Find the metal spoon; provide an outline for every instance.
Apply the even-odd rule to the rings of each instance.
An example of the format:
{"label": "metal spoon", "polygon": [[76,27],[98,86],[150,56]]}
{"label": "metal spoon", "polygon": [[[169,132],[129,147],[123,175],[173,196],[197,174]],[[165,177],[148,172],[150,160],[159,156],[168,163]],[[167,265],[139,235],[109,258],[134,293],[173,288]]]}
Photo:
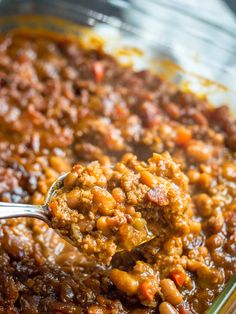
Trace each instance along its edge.
{"label": "metal spoon", "polygon": [[[38,205],[22,204],[12,203],[0,202],[0,220],[5,219],[23,217],[36,218],[41,220],[48,224],[48,226],[54,229],[60,237],[67,241],[75,247],[75,244],[70,238],[64,235],[57,229],[53,228],[51,223],[49,207],[48,205],[54,193],[63,186],[64,182],[64,178],[69,174],[67,172],[59,177],[52,185],[49,190],[46,196],[46,200],[44,205]],[[151,234],[142,242],[138,244],[140,245],[146,243],[155,238],[155,235]],[[117,247],[116,252],[120,252],[124,251],[124,248]]]}
{"label": "metal spoon", "polygon": [[48,204],[52,196],[56,190],[60,188],[63,184],[63,181],[67,174],[67,173],[59,177],[58,178],[52,185],[49,190],[47,194],[45,204],[43,205],[36,205],[22,204],[12,203],[0,202],[0,219],[5,219],[21,217],[27,217],[36,218],[41,220],[45,222],[51,227],[50,215],[49,213]]}

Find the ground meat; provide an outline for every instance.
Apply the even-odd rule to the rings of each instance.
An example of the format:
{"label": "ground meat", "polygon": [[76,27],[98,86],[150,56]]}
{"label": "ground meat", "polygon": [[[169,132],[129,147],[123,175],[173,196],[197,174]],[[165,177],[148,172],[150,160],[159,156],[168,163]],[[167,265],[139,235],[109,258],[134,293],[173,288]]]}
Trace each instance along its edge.
{"label": "ground meat", "polygon": [[126,154],[119,163],[111,166],[104,166],[96,161],[84,166],[78,164],[74,166],[72,172],[68,173],[64,180],[62,187],[55,192],[49,203],[49,208],[51,215],[52,227],[60,231],[62,235],[70,239],[72,243],[85,253],[96,256],[96,260],[110,263],[112,257],[117,251],[126,250],[130,251],[135,247],[162,233],[168,231],[183,235],[189,231],[188,218],[185,214],[191,198],[188,193],[188,179],[181,171],[178,165],[173,162],[168,153],[155,154],[145,162],[138,161],[136,155]]}
{"label": "ground meat", "polygon": [[[162,313],[204,313],[235,272],[236,266],[235,248],[236,150],[236,140],[235,119],[226,105],[215,108],[204,98],[182,90],[147,71],[136,72],[130,67],[123,67],[111,56],[100,50],[88,50],[77,41],[48,33],[32,34],[15,32],[2,34],[0,41],[0,201],[9,201],[42,204],[49,186],[61,174],[69,171],[73,165],[79,163],[85,170],[89,162],[97,161],[97,168],[122,163],[132,175],[118,181],[124,188],[119,187],[116,180],[109,180],[110,203],[103,210],[108,209],[118,202],[124,203],[128,195],[133,202],[138,198],[135,192],[141,178],[133,176],[136,160],[144,160],[143,168],[149,166],[147,161],[153,154],[163,154],[166,150],[181,167],[166,168],[166,155],[162,164],[158,164],[158,169],[164,172],[157,177],[174,182],[176,187],[171,199],[162,184],[148,187],[149,170],[144,177],[147,183],[142,183],[148,191],[144,201],[153,205],[144,221],[158,221],[159,236],[129,252],[121,252],[114,255],[109,266],[100,264],[62,239],[42,222],[34,219],[13,219],[0,222],[0,313],[114,313],[140,313],[144,314]],[[179,191],[186,191],[187,181],[182,173],[189,178],[188,192],[190,196],[187,207],[182,196],[175,199]],[[77,180],[77,173],[67,177],[67,184]],[[124,160],[126,153],[135,155],[138,159]],[[77,208],[76,198],[71,197],[69,206]],[[91,225],[85,223],[82,227],[86,230]]]}

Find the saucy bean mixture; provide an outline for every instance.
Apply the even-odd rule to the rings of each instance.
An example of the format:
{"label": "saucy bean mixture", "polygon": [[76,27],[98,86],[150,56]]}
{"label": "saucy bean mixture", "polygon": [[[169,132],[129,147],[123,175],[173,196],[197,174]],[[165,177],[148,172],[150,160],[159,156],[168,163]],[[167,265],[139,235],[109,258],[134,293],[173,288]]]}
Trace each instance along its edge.
{"label": "saucy bean mixture", "polygon": [[161,232],[173,232],[177,235],[183,235],[189,233],[189,225],[187,216],[185,212],[189,206],[188,179],[171,159],[169,155],[164,153],[163,155],[155,154],[149,159],[147,163],[138,161],[136,156],[127,153],[121,161],[113,167],[108,165],[104,166],[95,161],[85,166],[78,164],[74,166],[72,171],[65,177],[62,188],[55,192],[49,204],[53,229],[59,230],[60,234],[66,237],[85,254],[93,254],[97,261],[102,261],[109,264],[113,255],[120,250],[131,250],[142,243],[147,241],[156,236],[160,236]]}
{"label": "saucy bean mixture", "polygon": [[[176,191],[187,190],[190,196],[188,202],[165,212],[160,202],[168,202],[163,188],[160,192],[149,190],[150,210],[146,219],[156,219],[152,204],[156,202],[161,206],[157,213],[161,218],[155,226],[160,232],[158,237],[128,252],[122,252],[115,254],[108,265],[97,261],[60,238],[55,232],[39,220],[20,218],[1,221],[0,230],[0,313],[86,313],[90,314],[129,313],[138,314],[203,313],[212,303],[235,271],[236,265],[235,231],[236,227],[236,123],[227,106],[214,107],[204,98],[181,90],[148,71],[135,72],[131,67],[122,67],[110,56],[99,50],[85,50],[78,42],[45,34],[31,36],[21,33],[9,33],[0,38],[0,201],[42,204],[49,186],[60,174],[70,171],[73,165],[79,163],[84,173],[90,169],[97,172],[105,165],[116,165],[112,172],[118,172],[117,185],[113,187],[113,180],[108,177],[108,182],[111,186],[109,193],[115,201],[114,208],[118,206],[118,198],[126,196],[119,206],[126,205],[127,194],[132,200],[140,183],[147,189],[150,176],[149,169],[143,183],[139,177],[129,182],[119,178],[119,173],[125,168],[135,176],[137,164],[145,168],[157,159],[163,161],[163,167],[156,167],[165,172],[165,166],[171,164],[166,150],[180,167],[167,176],[172,183],[179,173],[184,185],[177,184]],[[184,227],[181,232],[177,232],[175,213]],[[75,167],[72,172],[76,177],[81,170]],[[169,225],[164,219],[170,212]],[[101,209],[107,211],[109,207],[101,205]],[[158,174],[164,181],[167,177]],[[134,186],[129,194],[129,185]],[[118,164],[121,169],[115,170]],[[123,191],[122,184],[127,190]]]}

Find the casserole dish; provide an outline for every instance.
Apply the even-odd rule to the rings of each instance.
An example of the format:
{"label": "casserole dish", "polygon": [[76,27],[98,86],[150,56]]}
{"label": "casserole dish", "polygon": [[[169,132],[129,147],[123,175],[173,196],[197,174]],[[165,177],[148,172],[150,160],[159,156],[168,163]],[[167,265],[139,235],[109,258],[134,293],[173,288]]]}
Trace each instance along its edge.
{"label": "casserole dish", "polygon": [[[206,93],[211,101],[215,104],[225,103],[234,105],[235,93],[233,84],[235,77],[235,56],[233,51],[235,40],[234,33],[230,30],[225,30],[193,17],[192,21],[196,24],[194,28],[189,28],[187,32],[180,28],[173,36],[176,40],[169,41],[158,34],[161,39],[157,40],[157,33],[140,29],[129,20],[128,10],[132,8],[136,14],[135,19],[139,17],[146,18],[137,8],[118,6],[101,1],[97,1],[97,11],[91,10],[86,3],[82,5],[72,1],[51,1],[50,6],[44,1],[1,1],[0,6],[0,16],[3,18],[0,25],[1,33],[17,28],[45,29],[62,34],[77,36],[78,34],[83,37],[87,46],[102,44],[100,38],[105,38],[104,46],[106,51],[113,54],[124,64],[133,64],[138,69],[150,68],[154,72],[160,73],[180,86],[190,89],[200,94]],[[228,307],[228,313],[233,313],[236,306],[232,305],[235,300],[235,295],[231,293],[235,290],[235,279],[233,278],[226,289],[207,313],[221,313],[221,307],[226,314],[226,299],[233,303]],[[158,20],[154,17],[148,17],[148,22],[152,26],[149,28],[158,30],[163,29],[169,34],[174,27],[169,20],[162,20],[161,16],[169,16],[171,8],[167,8],[158,2],[154,4],[151,0],[149,5],[157,6],[163,13]],[[72,21],[84,26],[93,28],[100,37],[96,37],[85,28],[79,28],[73,24],[67,23],[47,16],[54,16]],[[220,36],[222,40],[215,44],[211,37]],[[116,17],[108,15],[115,7]],[[204,30],[212,34],[210,39],[204,34]],[[189,47],[184,44],[190,41],[194,43]],[[203,32],[195,33],[201,25]],[[15,16],[30,15],[23,19]],[[35,14],[43,16],[39,18],[30,16]],[[182,16],[186,23],[189,18],[186,16]],[[177,67],[172,64],[177,62]],[[163,14],[167,10],[168,14]]]}

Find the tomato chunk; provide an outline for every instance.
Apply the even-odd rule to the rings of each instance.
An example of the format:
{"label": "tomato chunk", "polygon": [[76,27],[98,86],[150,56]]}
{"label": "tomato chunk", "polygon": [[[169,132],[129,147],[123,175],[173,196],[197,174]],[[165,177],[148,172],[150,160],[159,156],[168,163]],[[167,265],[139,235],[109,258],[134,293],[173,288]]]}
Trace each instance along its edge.
{"label": "tomato chunk", "polygon": [[96,61],[93,66],[93,68],[95,79],[96,82],[99,83],[103,80],[104,76],[104,69],[103,65],[100,61]]}
{"label": "tomato chunk", "polygon": [[188,128],[184,127],[179,127],[177,130],[176,139],[176,143],[179,145],[183,145],[187,144],[192,137],[192,133],[191,132]]}
{"label": "tomato chunk", "polygon": [[187,277],[185,272],[178,271],[174,271],[171,275],[171,277],[174,281],[179,287],[182,287],[185,282],[186,278]]}
{"label": "tomato chunk", "polygon": [[153,300],[155,295],[157,291],[157,287],[156,285],[152,283],[153,282],[148,280],[143,282],[142,282],[139,287],[139,292],[145,300],[151,301]]}

